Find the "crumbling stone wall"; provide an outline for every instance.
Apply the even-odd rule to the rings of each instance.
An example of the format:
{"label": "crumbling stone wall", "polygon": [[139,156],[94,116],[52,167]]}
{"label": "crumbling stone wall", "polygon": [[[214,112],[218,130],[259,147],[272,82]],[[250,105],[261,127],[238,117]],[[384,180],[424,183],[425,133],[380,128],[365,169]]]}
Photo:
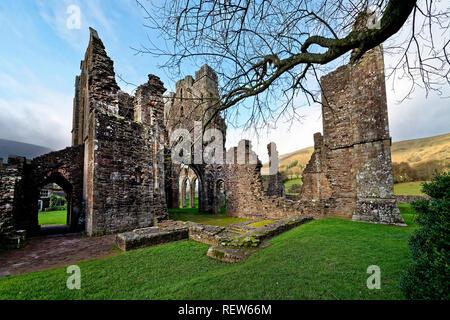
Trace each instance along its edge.
{"label": "crumbling stone wall", "polygon": [[29,230],[36,230],[39,228],[38,223],[38,208],[39,190],[46,185],[50,183],[57,183],[64,190],[67,201],[67,223],[70,227],[71,231],[77,231],[84,230],[84,213],[82,200],[83,180],[83,170],[84,146],[76,146],[74,147],[68,147],[59,151],[49,153],[33,159],[27,169],[27,173],[23,181],[25,185],[23,194],[24,198],[17,213],[17,221],[20,222],[19,228]]}
{"label": "crumbling stone wall", "polygon": [[270,142],[267,146],[269,157],[269,169],[268,188],[266,193],[268,196],[285,197],[285,192],[284,187],[279,171],[279,155],[274,142]]}
{"label": "crumbling stone wall", "polygon": [[425,195],[395,195],[395,197],[398,205],[399,204],[409,204],[412,202],[420,200],[429,199],[429,197]]}
{"label": "crumbling stone wall", "polygon": [[261,176],[261,169],[262,165],[256,154],[251,150],[251,142],[247,140],[241,140],[237,146],[230,149],[227,153],[227,163],[223,170],[221,178],[225,181],[226,209],[227,215],[252,219],[259,219],[264,218],[279,219],[296,216],[303,215],[310,217],[319,218],[324,217],[326,206],[326,201],[292,200],[283,197],[271,196],[267,196],[264,191]]}
{"label": "crumbling stone wall", "polygon": [[[164,118],[169,139],[174,131],[179,128],[188,130],[191,134],[193,140],[202,133],[194,130],[195,121],[202,125],[212,117],[219,98],[217,74],[207,65],[203,65],[195,74],[195,79],[191,76],[187,76],[176,83],[176,92],[167,94],[164,112]],[[216,179],[217,171],[221,169],[221,165],[202,163],[197,163],[192,155],[190,167],[198,177],[199,185],[199,211],[205,213],[219,213],[221,205],[219,204],[221,196],[216,187]],[[179,173],[180,167],[170,163],[172,167],[171,179],[166,181],[171,186],[167,188],[167,194],[181,194],[179,184]],[[217,129],[222,133],[223,141],[225,145],[226,130],[226,126],[223,118],[218,113],[210,122],[207,127],[209,129]],[[173,208],[178,206],[179,197],[172,196],[172,203],[168,205]],[[204,141],[200,138],[194,142],[204,147],[207,145],[208,141]],[[168,143],[168,151],[172,146]]]}
{"label": "crumbling stone wall", "polygon": [[90,28],[90,38],[88,47],[86,51],[84,60],[80,63],[81,75],[76,77],[75,84],[74,110],[73,112],[74,116],[72,134],[72,146],[83,144],[88,132],[89,116],[93,109],[98,108],[117,114],[119,113],[119,91],[120,89],[115,80],[115,75],[113,66],[113,62],[107,55],[103,44],[97,33],[94,29]]}
{"label": "crumbling stone wall", "polygon": [[115,115],[98,111],[91,114],[92,122],[90,129],[93,133],[87,140],[88,158],[87,177],[85,189],[85,194],[87,206],[86,219],[86,230],[89,235],[95,235],[110,233],[141,227],[152,226],[156,222],[167,218],[167,212],[165,203],[163,159],[154,160],[160,156],[160,149],[153,139],[153,129],[136,122],[125,120]]}
{"label": "crumbling stone wall", "polygon": [[16,229],[14,217],[17,198],[17,190],[23,177],[23,169],[26,162],[25,158],[21,157],[9,157],[7,164],[3,164],[3,159],[0,157],[0,237],[0,250],[3,248],[8,248],[12,246],[16,239]]}
{"label": "crumbling stone wall", "polygon": [[[158,77],[149,74],[148,82],[138,87],[134,98],[119,91],[114,76],[113,62],[106,54],[103,44],[95,31],[91,29],[91,36],[85,59],[81,65],[81,97],[87,97],[79,108],[84,117],[83,129],[85,149],[83,198],[86,209],[86,230],[89,235],[97,235],[151,226],[158,221],[168,218],[165,199],[164,150],[165,132],[163,120],[164,106],[162,95],[166,89]],[[83,78],[88,85],[83,87]]]}
{"label": "crumbling stone wall", "polygon": [[404,222],[396,205],[393,189],[393,182],[390,152],[391,141],[389,132],[382,46],[379,46],[367,52],[356,62],[341,67],[321,78],[322,96],[323,138],[319,132],[315,136],[315,147],[314,152],[303,174],[303,187],[299,198],[305,200],[329,199],[333,204],[327,211],[327,215],[352,219],[356,221],[403,225]]}
{"label": "crumbling stone wall", "polygon": [[56,183],[62,187],[68,201],[68,212],[67,223],[72,231],[84,230],[84,211],[82,205],[83,167],[83,146],[77,146],[54,152],[38,157],[30,161],[22,157],[10,157],[7,164],[0,169],[0,175],[2,182],[0,192],[1,201],[0,206],[0,218],[1,234],[11,234],[18,230],[26,230],[26,235],[33,235],[38,233],[40,228],[38,221],[38,202],[40,189],[50,183]]}

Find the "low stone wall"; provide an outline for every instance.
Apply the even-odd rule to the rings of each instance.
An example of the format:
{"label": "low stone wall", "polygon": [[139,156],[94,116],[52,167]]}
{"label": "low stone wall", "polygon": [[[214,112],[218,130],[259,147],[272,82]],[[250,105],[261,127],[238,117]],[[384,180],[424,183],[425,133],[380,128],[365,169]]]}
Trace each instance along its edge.
{"label": "low stone wall", "polygon": [[3,159],[0,158],[0,250],[5,249],[19,248],[25,245],[26,232],[23,230],[17,230],[15,220],[15,210],[18,199],[15,199],[15,195],[20,187],[23,176],[24,166],[26,162],[25,158],[10,156],[6,165],[2,163]]}
{"label": "low stone wall", "polygon": [[430,198],[428,196],[416,195],[396,195],[395,197],[398,205],[399,204],[408,204],[414,201],[425,199],[426,199]]}
{"label": "low stone wall", "polygon": [[211,245],[219,245],[224,238],[231,238],[231,236],[236,234],[229,232],[227,228],[218,226],[198,224],[199,223],[189,222],[189,239],[206,244]]}
{"label": "low stone wall", "polygon": [[225,238],[221,240],[221,245],[227,247],[235,247],[242,248],[255,247],[259,246],[262,242],[312,220],[310,217],[296,216],[298,217],[291,217],[275,221],[258,228],[249,225],[258,221],[252,221],[229,225],[228,228],[231,230],[247,230],[247,232],[237,234],[230,239]]}
{"label": "low stone wall", "polygon": [[150,227],[138,229],[129,232],[118,234],[116,237],[116,245],[123,251],[127,251],[140,248],[186,239],[188,238],[188,226],[186,223],[168,220],[166,223],[162,223],[155,227]]}
{"label": "low stone wall", "polygon": [[132,231],[119,234],[116,237],[116,243],[119,248],[124,251],[186,239],[188,238],[195,241],[210,245],[212,246],[208,251],[207,256],[225,262],[239,262],[247,258],[256,251],[263,249],[269,245],[266,240],[312,220],[312,218],[300,216],[270,222],[260,227],[256,227],[250,224],[258,221],[252,221],[234,224],[224,227],[187,222],[167,220],[159,223],[157,226],[138,229]]}

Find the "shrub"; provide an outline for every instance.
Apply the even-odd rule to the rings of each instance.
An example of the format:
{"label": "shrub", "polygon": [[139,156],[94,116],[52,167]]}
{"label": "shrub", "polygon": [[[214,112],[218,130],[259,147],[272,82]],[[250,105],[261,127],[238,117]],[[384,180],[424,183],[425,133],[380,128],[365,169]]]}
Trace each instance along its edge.
{"label": "shrub", "polygon": [[67,208],[67,202],[65,198],[63,197],[52,194],[50,197],[49,211],[55,211],[66,210]]}
{"label": "shrub", "polygon": [[393,173],[394,183],[408,182],[413,181],[417,181],[418,176],[417,173],[416,169],[412,168],[407,162],[402,162],[400,163],[392,163],[392,169]]}
{"label": "shrub", "polygon": [[302,186],[299,184],[293,184],[293,186],[292,184],[288,190],[288,193],[300,193],[301,189]]}
{"label": "shrub", "polygon": [[421,299],[446,300],[450,299],[449,289],[450,287],[450,256],[449,252],[450,238],[450,173],[442,173],[435,176],[432,182],[428,183],[424,183],[422,191],[431,197],[431,200],[422,200],[411,203],[413,208],[417,213],[416,221],[422,227],[415,231],[409,240],[408,244],[413,262],[408,266],[402,275],[400,281],[400,288],[408,299]]}
{"label": "shrub", "polygon": [[298,162],[298,160],[294,160],[296,161],[292,161],[287,167],[287,169],[293,168],[293,167],[297,166]]}

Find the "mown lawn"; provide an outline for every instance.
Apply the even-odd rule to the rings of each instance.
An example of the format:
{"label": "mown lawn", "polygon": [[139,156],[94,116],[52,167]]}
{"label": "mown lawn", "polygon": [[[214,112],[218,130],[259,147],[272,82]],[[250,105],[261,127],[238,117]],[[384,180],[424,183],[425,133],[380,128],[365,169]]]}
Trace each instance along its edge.
{"label": "mown lawn", "polygon": [[39,225],[66,225],[67,223],[67,211],[65,210],[63,211],[55,211],[43,212],[39,212],[38,217]]}
{"label": "mown lawn", "polygon": [[425,181],[418,181],[414,182],[410,182],[394,184],[394,194],[397,195],[424,195],[421,191],[422,187],[422,183]]}
{"label": "mown lawn", "polygon": [[250,221],[247,219],[226,216],[225,214],[199,214],[197,209],[176,209],[174,210],[169,210],[169,218],[173,220],[190,221],[209,225],[226,226],[230,224],[235,223],[246,221]]}
{"label": "mown lawn", "polygon": [[[247,260],[238,264],[229,264],[216,261],[205,256],[209,246],[188,240],[122,253],[113,257],[77,263],[81,270],[81,290],[70,290],[66,288],[67,275],[66,268],[59,268],[0,279],[0,299],[400,299],[404,298],[398,287],[399,276],[410,259],[407,244],[410,234],[416,227],[411,213],[403,213],[405,220],[410,227],[406,228],[355,222],[333,218],[314,221],[298,227],[271,240],[271,246],[254,254]],[[371,265],[378,265],[381,269],[381,290],[370,290],[366,288],[367,268]]]}
{"label": "mown lawn", "polygon": [[300,178],[296,179],[293,179],[289,180],[284,183],[285,189],[287,194],[298,194],[296,193],[289,193],[288,191],[290,187],[294,184],[297,184],[302,185],[302,179]]}

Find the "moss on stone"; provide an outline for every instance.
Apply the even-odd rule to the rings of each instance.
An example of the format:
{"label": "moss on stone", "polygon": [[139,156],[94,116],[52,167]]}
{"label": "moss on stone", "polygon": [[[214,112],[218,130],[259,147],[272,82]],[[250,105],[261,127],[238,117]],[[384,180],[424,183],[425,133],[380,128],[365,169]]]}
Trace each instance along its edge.
{"label": "moss on stone", "polygon": [[255,228],[259,228],[271,223],[275,223],[275,221],[271,220],[260,220],[262,221],[258,221],[253,223],[248,224],[248,225],[253,227]]}

